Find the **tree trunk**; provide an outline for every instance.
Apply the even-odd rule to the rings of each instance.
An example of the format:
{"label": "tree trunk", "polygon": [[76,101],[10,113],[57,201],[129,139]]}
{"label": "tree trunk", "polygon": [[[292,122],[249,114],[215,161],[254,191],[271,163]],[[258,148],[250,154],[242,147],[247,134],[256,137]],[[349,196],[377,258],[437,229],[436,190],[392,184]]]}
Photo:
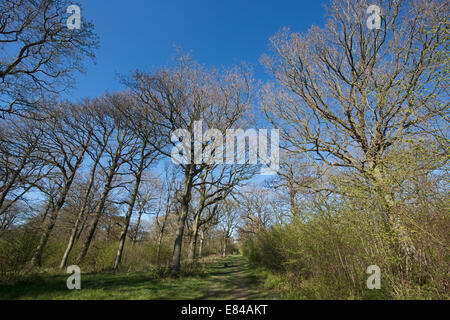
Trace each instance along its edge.
{"label": "tree trunk", "polygon": [[75,238],[79,225],[81,223],[82,213],[81,209],[78,215],[74,226],[71,233],[67,247],[64,253],[59,267],[60,269],[64,269],[65,268],[71,251],[75,242]]}
{"label": "tree trunk", "polygon": [[81,226],[78,231],[75,238],[75,242],[77,242],[81,236],[81,235],[83,232],[86,225],[86,223],[89,218],[89,214],[86,214],[83,218],[82,216],[82,221]]}
{"label": "tree trunk", "polygon": [[45,221],[47,216],[48,216],[48,214],[54,206],[53,201],[54,201],[53,196],[49,195],[49,199],[47,203],[46,209],[42,218],[42,222],[44,222]]}
{"label": "tree trunk", "polygon": [[88,186],[83,200],[83,204],[78,214],[74,227],[73,227],[69,241],[60,264],[60,269],[65,268],[70,254],[72,249],[75,242],[76,236],[81,223],[82,219],[85,214],[88,205],[89,199],[90,194],[95,180],[95,176],[96,170],[100,157],[98,157],[94,163],[93,167],[92,167],[89,181]]}
{"label": "tree trunk", "polygon": [[193,262],[195,260],[196,256],[196,250],[197,242],[199,227],[199,222],[201,214],[201,212],[197,212],[197,214],[195,217],[193,225],[193,236],[190,243],[189,251],[188,256],[188,260],[189,262]]}
{"label": "tree trunk", "polygon": [[200,219],[205,206],[206,198],[206,185],[205,183],[208,171],[205,171],[200,177],[200,197],[198,203],[198,208],[194,219],[193,228],[193,236],[191,240],[190,245],[188,256],[188,261],[191,262],[195,261],[198,232],[200,225]]}
{"label": "tree trunk", "polygon": [[112,225],[113,221],[112,223],[112,218],[110,217],[108,217],[108,224],[107,231],[105,237],[105,242],[108,242],[109,241]]}
{"label": "tree trunk", "polygon": [[160,231],[158,239],[157,257],[157,264],[159,267],[160,263],[160,258],[162,243],[163,238],[166,225],[168,214],[168,212],[166,212],[166,214],[164,218],[163,224]]}
{"label": "tree trunk", "polygon": [[203,253],[204,241],[204,232],[202,229],[200,232],[200,239],[199,252],[198,257],[201,258],[202,258]]}
{"label": "tree trunk", "polygon": [[159,234],[158,240],[157,257],[157,266],[161,265],[160,264],[160,257],[162,244],[163,236],[163,230],[161,230]]}
{"label": "tree trunk", "polygon": [[185,225],[188,214],[188,207],[189,203],[185,200],[182,201],[181,210],[181,215],[178,222],[178,226],[174,243],[174,246],[172,260],[171,269],[176,272],[179,272],[180,270],[181,255],[182,243],[184,232]]}
{"label": "tree trunk", "polygon": [[227,236],[224,236],[223,252],[222,254],[224,258],[226,256],[227,244]]}
{"label": "tree trunk", "polygon": [[111,165],[110,169],[108,173],[104,187],[98,203],[95,209],[94,219],[88,230],[88,235],[84,243],[81,251],[77,259],[77,265],[83,260],[87,253],[96,230],[99,221],[104,209],[105,203],[107,199],[108,195],[112,188],[111,187],[112,181],[117,169],[118,165],[118,156],[116,153],[116,157]]}
{"label": "tree trunk", "polygon": [[178,227],[176,233],[176,237],[174,242],[174,246],[171,267],[172,270],[178,273],[180,270],[181,255],[182,243],[186,221],[189,211],[189,204],[191,199],[192,183],[193,177],[192,173],[193,167],[189,166],[190,167],[185,169],[184,192],[181,203],[181,215],[178,221]]}
{"label": "tree trunk", "polygon": [[136,224],[135,235],[133,241],[133,246],[137,243],[137,239],[138,237],[140,224],[141,222],[141,218],[143,213],[143,209],[140,209],[139,211],[138,218]]}
{"label": "tree trunk", "polygon": [[142,172],[143,160],[141,160],[140,168],[137,174],[132,194],[131,195],[129,206],[126,214],[125,225],[120,236],[119,245],[114,264],[114,270],[117,271],[122,258],[123,250],[131,218],[139,189],[141,178]]}
{"label": "tree trunk", "polygon": [[289,192],[288,190],[290,202],[291,208],[291,212],[293,216],[298,216],[299,212],[299,210],[296,201],[296,195],[297,193],[292,184],[293,183],[289,183],[288,188],[289,186]]}
{"label": "tree trunk", "polygon": [[31,261],[31,266],[33,267],[42,265],[41,264],[41,259],[44,247],[45,247],[49,238],[50,234],[54,227],[58,214],[59,208],[58,210],[56,206],[52,211],[48,220],[44,222],[43,223],[44,230],[41,236],[40,241],[37,248],[36,249]]}
{"label": "tree trunk", "polygon": [[384,209],[384,219],[389,233],[393,234],[395,242],[397,243],[397,248],[405,264],[406,273],[410,271],[413,263],[418,259],[418,252],[414,245],[412,240],[398,215],[394,211],[395,202],[393,194],[389,190],[386,185],[387,184],[378,168],[373,168],[373,183],[380,198]]}

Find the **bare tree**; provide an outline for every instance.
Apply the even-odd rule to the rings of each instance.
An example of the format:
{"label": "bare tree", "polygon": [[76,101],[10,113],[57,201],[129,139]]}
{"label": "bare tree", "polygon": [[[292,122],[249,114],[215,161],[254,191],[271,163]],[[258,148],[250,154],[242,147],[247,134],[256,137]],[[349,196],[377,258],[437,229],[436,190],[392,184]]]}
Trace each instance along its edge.
{"label": "bare tree", "polygon": [[44,160],[47,161],[49,166],[54,166],[58,171],[59,188],[57,198],[54,205],[50,206],[51,210],[48,219],[43,221],[43,229],[40,241],[31,261],[32,266],[40,265],[42,253],[56,222],[59,213],[65,202],[67,196],[78,170],[83,162],[86,151],[91,142],[92,136],[92,129],[87,123],[82,121],[82,108],[78,108],[78,105],[63,104],[52,110],[51,114],[47,121],[41,123],[41,129],[45,134],[45,139],[39,144],[39,148],[45,156]]}
{"label": "bare tree", "polygon": [[[175,240],[171,267],[173,271],[179,272],[180,268],[181,251],[185,225],[191,203],[194,180],[203,170],[207,164],[194,161],[195,153],[186,150],[194,150],[195,144],[192,138],[195,124],[201,122],[204,127],[217,129],[224,135],[225,131],[237,123],[242,114],[247,111],[250,101],[250,87],[251,81],[246,73],[235,69],[219,72],[215,70],[208,70],[186,58],[182,56],[175,67],[165,69],[152,75],[141,72],[136,72],[128,84],[141,102],[142,106],[141,113],[147,116],[149,122],[153,123],[157,134],[164,141],[156,149],[164,156],[172,157],[172,149],[182,143],[185,148],[182,156],[186,161],[180,164],[183,170],[183,187],[180,197],[180,212],[177,231]],[[191,133],[189,137],[183,137],[176,132],[180,130],[186,130]],[[202,143],[200,147],[203,152],[206,145]]]}
{"label": "bare tree", "polygon": [[83,71],[83,57],[95,58],[94,51],[98,45],[97,37],[93,31],[93,24],[84,20],[79,30],[71,30],[67,28],[66,21],[69,16],[66,12],[71,2],[64,0],[9,0],[0,2],[0,113],[20,113],[25,110],[32,110],[41,105],[53,95],[70,87],[73,83],[74,71]]}
{"label": "bare tree", "polygon": [[119,241],[119,246],[114,264],[114,270],[118,269],[121,260],[127,234],[130,224],[133,211],[139,191],[143,174],[146,169],[153,163],[157,156],[156,149],[148,142],[153,140],[153,145],[157,145],[158,137],[155,137],[154,132],[151,127],[145,126],[146,122],[136,122],[136,119],[143,119],[139,117],[136,117],[136,112],[139,112],[138,109],[134,109],[133,105],[127,104],[123,110],[124,105],[118,105],[122,112],[123,116],[127,118],[127,123],[131,125],[131,129],[137,138],[136,149],[137,147],[137,154],[128,161],[129,169],[132,173],[134,182],[133,183],[133,190],[131,191],[129,200],[127,201],[128,207],[125,217],[125,221]]}
{"label": "bare tree", "polygon": [[87,253],[96,230],[99,221],[104,211],[108,196],[113,189],[123,186],[126,182],[117,181],[116,184],[114,180],[118,175],[121,167],[132,159],[136,155],[137,147],[137,141],[135,136],[126,119],[119,110],[119,107],[129,105],[130,101],[128,96],[124,93],[105,97],[104,104],[100,105],[99,115],[98,120],[101,126],[113,128],[113,133],[104,152],[107,156],[108,162],[104,167],[105,175],[105,179],[103,189],[99,200],[95,208],[92,221],[87,231],[87,236],[84,242],[80,253],[76,261],[79,263],[83,260]]}
{"label": "bare tree", "polygon": [[[179,211],[179,203],[178,196],[180,189],[176,178],[177,172],[176,168],[166,165],[165,170],[165,181],[163,185],[163,189],[160,195],[158,203],[158,208],[156,212],[155,222],[158,229],[157,252],[157,265],[160,266],[161,251],[163,239],[167,225],[169,216],[171,214]],[[163,213],[163,217],[161,217],[161,213]]]}
{"label": "bare tree", "polygon": [[[308,158],[297,152],[286,151],[281,157],[282,160],[277,175],[273,178],[265,181],[265,185],[269,188],[273,189],[277,194],[280,200],[289,204],[289,208],[282,208],[286,212],[290,211],[291,215],[299,217],[301,213],[301,203],[309,200],[315,193],[322,192],[331,192],[330,188],[327,186],[325,178],[328,166],[319,166],[310,162]],[[282,221],[283,219],[281,211],[279,217]]]}
{"label": "bare tree", "polygon": [[281,135],[292,151],[305,152],[314,161],[324,162],[328,165],[355,169],[369,181],[384,203],[386,221],[399,235],[400,247],[406,257],[414,255],[414,249],[391,209],[394,203],[384,171],[383,158],[391,146],[418,133],[423,134],[430,120],[443,117],[448,109],[448,97],[446,85],[448,81],[447,52],[449,40],[446,20],[449,9],[449,1],[381,1],[382,23],[380,28],[371,30],[366,26],[368,5],[366,1],[347,0],[343,1],[332,1],[328,11],[329,19],[324,28],[312,27],[308,33],[302,35],[284,30],[271,39],[273,55],[263,57],[263,62],[275,77],[277,83],[266,85],[263,103],[265,112],[272,123],[281,130]]}
{"label": "bare tree", "polygon": [[130,236],[133,242],[134,246],[142,236],[141,231],[141,227],[142,217],[147,214],[155,214],[157,215],[159,211],[155,203],[155,200],[158,199],[158,193],[161,197],[164,192],[162,188],[162,182],[156,177],[151,174],[146,174],[142,180],[136,200],[136,208],[138,215],[137,219],[130,231]]}
{"label": "bare tree", "polygon": [[29,120],[23,119],[12,118],[7,120],[1,120],[0,147],[0,216],[4,215],[16,202],[24,198],[24,196],[44,178],[52,170],[46,164],[40,155],[39,145],[42,141],[44,134],[35,123]]}
{"label": "bare tree", "polygon": [[60,264],[60,269],[65,268],[72,249],[75,243],[76,237],[80,231],[83,217],[86,215],[89,208],[89,204],[92,199],[92,189],[94,186],[97,175],[97,170],[104,152],[108,145],[109,140],[114,130],[114,126],[107,126],[104,122],[94,120],[99,118],[98,112],[104,112],[95,106],[102,103],[101,99],[96,101],[86,101],[85,113],[86,121],[91,122],[93,139],[92,145],[87,149],[87,153],[89,154],[92,161],[88,184],[83,198],[81,207],[78,213],[65,251]]}
{"label": "bare tree", "polygon": [[21,224],[33,217],[29,212],[31,211],[29,207],[25,201],[16,201],[9,209],[6,213],[0,216],[0,237],[2,236],[3,232],[9,229],[16,224]]}
{"label": "bare tree", "polygon": [[221,231],[223,236],[223,240],[222,255],[225,257],[227,253],[227,249],[228,241],[232,236],[234,232],[237,228],[239,224],[240,217],[240,213],[238,209],[238,204],[233,200],[227,200],[220,206],[219,215],[219,222],[218,227]]}
{"label": "bare tree", "polygon": [[275,194],[272,190],[254,185],[252,185],[241,191],[239,198],[239,202],[241,211],[241,217],[245,224],[241,229],[241,232],[246,233],[255,233],[260,230],[266,230],[273,224],[276,216],[276,213],[272,204],[275,200]]}

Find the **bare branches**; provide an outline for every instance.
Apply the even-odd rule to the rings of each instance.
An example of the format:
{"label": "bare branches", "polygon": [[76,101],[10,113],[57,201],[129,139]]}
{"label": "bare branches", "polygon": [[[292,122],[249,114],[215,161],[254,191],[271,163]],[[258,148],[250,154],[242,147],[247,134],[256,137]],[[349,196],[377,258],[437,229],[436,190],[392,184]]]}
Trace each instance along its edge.
{"label": "bare branches", "polygon": [[313,27],[307,34],[301,35],[284,30],[271,39],[273,57],[263,56],[263,63],[273,72],[278,84],[266,86],[263,103],[265,112],[274,125],[280,128],[289,149],[313,153],[322,161],[329,165],[351,167],[365,173],[379,165],[387,149],[405,136],[418,132],[418,126],[444,114],[448,107],[446,100],[445,87],[448,70],[445,66],[447,58],[443,51],[448,45],[448,36],[442,23],[446,17],[439,2],[426,3],[421,1],[405,2],[383,2],[383,23],[381,29],[372,31],[365,27],[365,1],[333,1],[329,9],[330,19],[324,28]]}
{"label": "bare branches", "polygon": [[74,72],[83,70],[83,57],[95,58],[94,51],[98,45],[98,39],[94,32],[92,23],[84,22],[80,30],[69,30],[64,22],[67,18],[65,12],[70,3],[64,0],[41,0],[37,1],[25,0],[10,0],[0,2],[0,46],[2,50],[0,57],[0,110],[1,114],[8,113],[22,114],[23,111],[40,107],[54,95],[72,86]]}

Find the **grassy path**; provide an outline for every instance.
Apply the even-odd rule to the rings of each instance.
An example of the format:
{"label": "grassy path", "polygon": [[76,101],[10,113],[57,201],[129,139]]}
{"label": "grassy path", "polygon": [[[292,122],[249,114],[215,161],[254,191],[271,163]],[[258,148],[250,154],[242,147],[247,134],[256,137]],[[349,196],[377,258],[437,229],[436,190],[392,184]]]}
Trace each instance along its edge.
{"label": "grassy path", "polygon": [[231,256],[206,264],[203,274],[173,279],[156,279],[149,273],[126,273],[114,274],[110,273],[82,274],[81,281],[81,290],[68,290],[66,286],[66,280],[69,275],[47,275],[31,278],[13,285],[0,285],[0,299],[56,299],[60,300],[73,299],[192,299],[200,300],[205,299],[231,300],[246,299],[269,299],[276,298],[275,293],[262,289],[262,280],[258,272],[250,267],[242,256]]}

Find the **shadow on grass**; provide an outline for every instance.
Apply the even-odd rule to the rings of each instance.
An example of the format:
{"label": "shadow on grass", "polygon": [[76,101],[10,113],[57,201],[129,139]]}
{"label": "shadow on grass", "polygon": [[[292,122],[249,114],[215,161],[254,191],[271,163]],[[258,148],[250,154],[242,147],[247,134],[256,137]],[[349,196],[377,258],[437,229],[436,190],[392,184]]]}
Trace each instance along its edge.
{"label": "shadow on grass", "polygon": [[[174,278],[159,278],[151,272],[119,273],[115,274],[111,272],[105,273],[87,273],[81,275],[81,290],[67,290],[66,281],[70,274],[50,275],[32,275],[14,285],[0,285],[0,300],[31,299],[35,300],[46,299],[67,300],[78,299],[98,300],[103,299],[119,300],[132,299],[168,299],[199,299],[238,299],[243,298],[256,299],[261,296],[258,292],[258,284],[260,280],[249,268],[243,257],[231,256],[206,265],[198,275],[184,275]],[[251,287],[251,291],[247,290],[247,286]]]}

